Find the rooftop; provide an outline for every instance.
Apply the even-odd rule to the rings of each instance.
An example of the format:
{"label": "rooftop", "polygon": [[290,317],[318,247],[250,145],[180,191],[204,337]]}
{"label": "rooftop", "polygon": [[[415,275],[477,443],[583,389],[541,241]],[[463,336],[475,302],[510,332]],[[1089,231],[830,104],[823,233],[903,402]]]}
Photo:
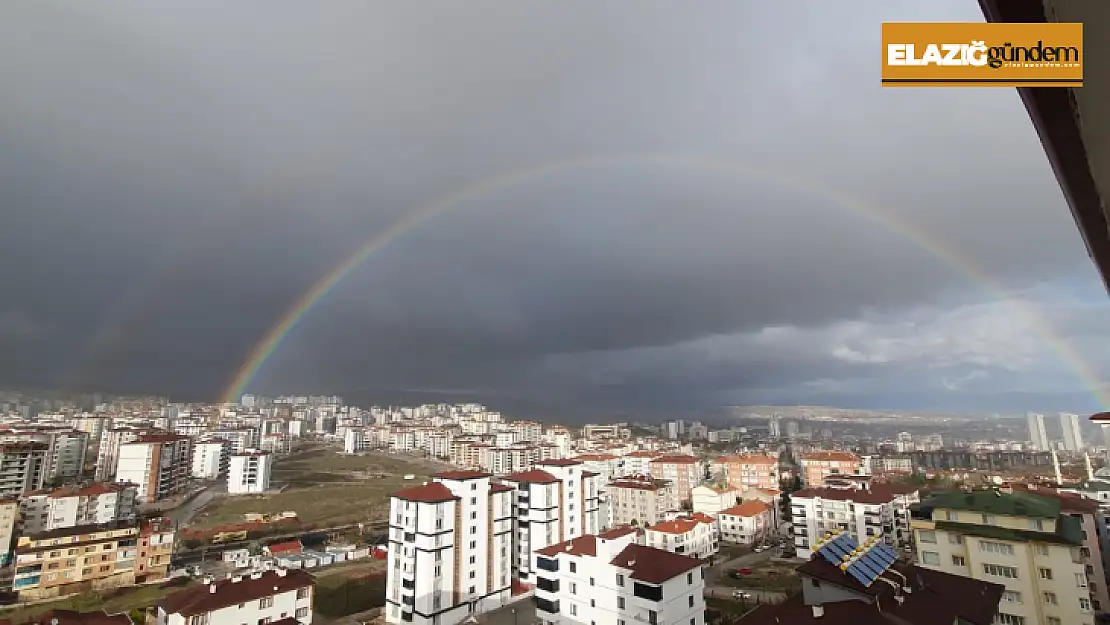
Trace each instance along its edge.
{"label": "rooftop", "polygon": [[1059,516],[1061,508],[1060,500],[1025,492],[1004,493],[994,490],[979,490],[970,492],[941,492],[933,494],[922,503],[922,508],[963,510],[997,515],[1054,519]]}
{"label": "rooftop", "polygon": [[492,473],[476,470],[455,470],[453,471],[448,471],[437,474],[432,477],[454,481],[463,481],[475,479],[479,479],[491,477]]}
{"label": "rooftop", "polygon": [[548,472],[538,469],[533,469],[527,471],[509,474],[501,477],[503,480],[521,483],[550,484],[559,482],[560,480]]}
{"label": "rooftop", "polygon": [[613,566],[629,570],[631,579],[651,584],[661,584],[673,578],[702,566],[702,561],[696,558],[677,554],[671,552],[635,544],[629,544],[609,563]]}
{"label": "rooftop", "polygon": [[393,493],[392,497],[414,502],[431,503],[438,503],[456,500],[457,498],[452,491],[441,483],[437,482],[431,482],[420,485],[402,489]]}
{"label": "rooftop", "polygon": [[251,576],[223,580],[182,590],[171,594],[158,604],[167,614],[179,614],[185,617],[202,614],[228,607],[296,590],[300,588],[315,586],[315,579],[308,572],[299,569],[287,570],[281,569],[260,574],[256,579]]}

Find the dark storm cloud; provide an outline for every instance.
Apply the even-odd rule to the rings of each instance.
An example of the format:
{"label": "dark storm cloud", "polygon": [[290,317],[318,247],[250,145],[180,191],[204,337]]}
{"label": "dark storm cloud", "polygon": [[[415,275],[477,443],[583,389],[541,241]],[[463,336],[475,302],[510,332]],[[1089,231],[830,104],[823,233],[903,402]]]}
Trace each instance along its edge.
{"label": "dark storm cloud", "polygon": [[[642,156],[537,176],[462,203],[392,242],[346,278],[297,326],[256,380],[262,390],[450,389],[565,402],[706,404],[755,397],[787,401],[826,392],[885,401],[893,379],[911,379],[944,366],[922,397],[993,383],[992,393],[1017,379],[979,374],[981,346],[937,339],[940,348],[894,353],[883,333],[908,341],[903,319],[927,303],[934,317],[996,296],[966,274],[969,266],[1013,290],[1064,275],[1092,284],[1080,242],[1018,98],[1009,90],[882,90],[873,64],[881,20],[980,20],[973,3],[861,3],[850,15],[822,3],[567,2],[174,4],[157,6],[28,2],[0,6],[0,73],[6,96],[0,111],[0,200],[5,208],[0,237],[0,383],[159,391],[201,398],[217,396],[265,332],[323,275],[404,214],[483,180],[580,157]],[[829,197],[849,195],[916,233],[908,238]],[[1091,311],[1079,307],[1053,318],[1092,335],[1101,330]],[[767,327],[794,328],[805,340],[795,345],[760,342]],[[970,316],[934,330],[958,334]],[[940,260],[919,243],[962,258]]]}

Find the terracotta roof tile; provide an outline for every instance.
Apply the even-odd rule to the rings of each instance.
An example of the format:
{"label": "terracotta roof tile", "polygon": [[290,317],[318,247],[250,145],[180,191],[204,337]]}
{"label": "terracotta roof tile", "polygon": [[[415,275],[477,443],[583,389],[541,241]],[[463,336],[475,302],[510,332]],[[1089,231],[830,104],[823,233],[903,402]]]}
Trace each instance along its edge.
{"label": "terracotta roof tile", "polygon": [[728,515],[744,517],[750,517],[758,515],[771,510],[771,506],[761,501],[751,500],[721,511],[718,515]]}
{"label": "terracotta roof tile", "polygon": [[652,464],[658,463],[663,464],[694,464],[698,461],[696,457],[687,455],[662,455],[651,460]]}
{"label": "terracotta roof tile", "polygon": [[227,579],[214,582],[215,592],[212,591],[210,585],[202,585],[179,591],[168,596],[159,604],[168,614],[179,614],[185,617],[201,614],[303,588],[316,586],[314,576],[303,570],[293,569],[281,572],[273,571],[263,572],[257,580],[245,575],[239,582]]}
{"label": "terracotta roof tile", "polygon": [[428,503],[437,503],[451,501],[457,499],[450,489],[438,482],[431,482],[421,485],[407,488],[397,491],[392,494],[393,497],[408,501]]}
{"label": "terracotta roof tile", "polygon": [[553,545],[547,547],[536,551],[536,553],[548,557],[554,557],[561,553],[566,553],[570,555],[596,556],[596,536],[587,534]]}
{"label": "terracotta roof tile", "polygon": [[521,483],[550,484],[559,482],[560,480],[548,472],[538,469],[533,469],[527,471],[501,476],[503,480]]}
{"label": "terracotta roof tile", "polygon": [[582,464],[582,461],[577,459],[551,459],[537,462],[536,465],[541,466],[576,466]]}
{"label": "terracotta roof tile", "polygon": [[698,559],[636,544],[630,544],[609,563],[613,566],[629,570],[631,579],[653,584],[659,584],[692,570],[698,568],[702,565],[702,561]]}

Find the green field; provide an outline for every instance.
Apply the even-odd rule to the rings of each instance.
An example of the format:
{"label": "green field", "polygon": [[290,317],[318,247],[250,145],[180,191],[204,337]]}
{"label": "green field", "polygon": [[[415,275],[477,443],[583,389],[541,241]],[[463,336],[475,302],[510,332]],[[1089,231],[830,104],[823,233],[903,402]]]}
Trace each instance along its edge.
{"label": "green field", "polygon": [[165,588],[155,585],[131,587],[84,593],[56,601],[23,607],[0,608],[0,618],[7,619],[16,622],[23,622],[52,609],[83,611],[103,610],[110,614],[120,613],[153,606],[165,596],[183,587],[183,584]]}
{"label": "green field", "polygon": [[[397,489],[416,484],[446,467],[440,463],[410,456],[373,453],[358,455],[342,455],[331,449],[319,448],[292,454],[276,461],[271,481],[276,485],[286,485],[285,490],[279,493],[252,496],[222,497],[214,500],[197,515],[192,525],[203,528],[243,522],[246,513],[275,514],[287,511],[295,511],[302,525],[317,526],[330,526],[384,519],[387,513],[388,495]],[[403,475],[414,474],[415,480],[405,481]]]}

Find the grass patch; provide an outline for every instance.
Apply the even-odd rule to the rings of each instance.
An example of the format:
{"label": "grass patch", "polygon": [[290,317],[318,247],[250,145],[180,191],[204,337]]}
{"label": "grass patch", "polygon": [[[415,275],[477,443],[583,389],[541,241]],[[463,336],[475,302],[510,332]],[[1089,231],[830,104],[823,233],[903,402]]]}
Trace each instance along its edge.
{"label": "grass patch", "polygon": [[347,577],[340,574],[318,578],[314,602],[314,612],[327,617],[335,618],[363,612],[385,605],[385,576],[359,577]]}
{"label": "grass patch", "polygon": [[135,610],[153,606],[162,598],[182,587],[166,585],[157,585],[117,588],[85,593],[47,603],[9,609],[0,608],[0,617],[16,622],[28,621],[40,614],[52,609],[83,611],[103,610],[110,614]]}
{"label": "grass patch", "polygon": [[[339,454],[330,449],[314,449],[277,460],[272,476],[275,483],[289,485],[283,492],[273,494],[216,498],[205,507],[192,524],[199,529],[242,522],[246,513],[275,514],[287,511],[295,511],[302,526],[332,526],[385,519],[387,512],[389,494],[403,487],[414,485],[440,470],[436,464],[418,458],[380,453],[357,455]],[[404,480],[403,475],[414,474],[415,480]]]}

